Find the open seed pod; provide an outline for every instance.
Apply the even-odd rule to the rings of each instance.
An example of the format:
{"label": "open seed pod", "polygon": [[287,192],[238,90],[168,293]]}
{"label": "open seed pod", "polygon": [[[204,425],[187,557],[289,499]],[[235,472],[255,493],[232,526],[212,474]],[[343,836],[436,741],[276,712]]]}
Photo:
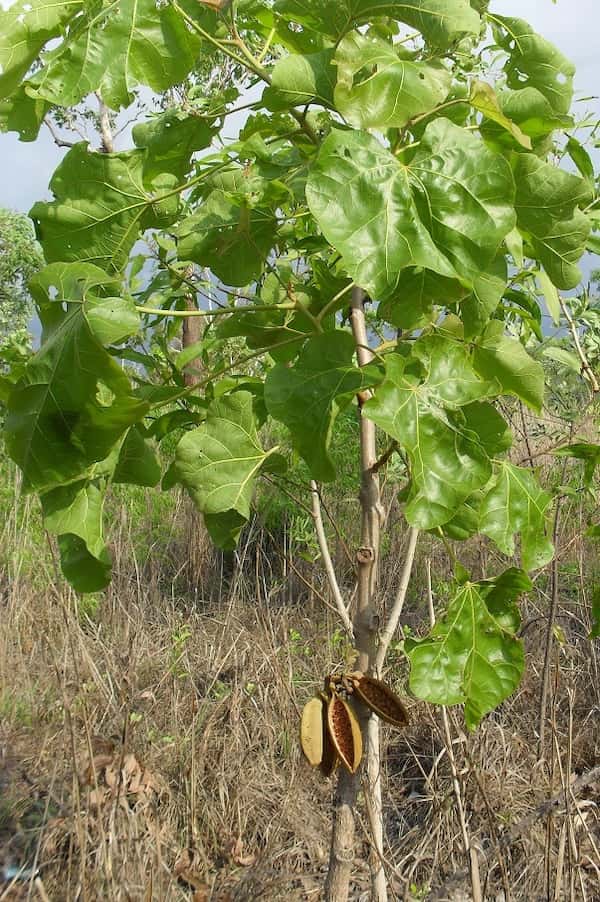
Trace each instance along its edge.
{"label": "open seed pod", "polygon": [[342,763],[351,773],[356,773],[362,757],[362,737],[359,722],[352,708],[338,695],[332,694],[329,700],[327,710],[327,720],[329,733],[332,742]]}
{"label": "open seed pod", "polygon": [[300,739],[303,752],[310,764],[315,767],[321,765],[323,761],[324,743],[324,722],[326,718],[325,702],[318,696],[311,699],[303,708],[300,729]]}
{"label": "open seed pod", "polygon": [[322,723],[323,735],[323,749],[322,760],[320,765],[320,769],[323,776],[327,778],[331,777],[340,762],[339,756],[329,733],[327,714],[327,705],[323,705],[323,719]]}
{"label": "open seed pod", "polygon": [[396,694],[382,681],[359,672],[350,675],[350,680],[357,695],[380,719],[398,728],[408,725],[409,721],[409,716],[407,708]]}

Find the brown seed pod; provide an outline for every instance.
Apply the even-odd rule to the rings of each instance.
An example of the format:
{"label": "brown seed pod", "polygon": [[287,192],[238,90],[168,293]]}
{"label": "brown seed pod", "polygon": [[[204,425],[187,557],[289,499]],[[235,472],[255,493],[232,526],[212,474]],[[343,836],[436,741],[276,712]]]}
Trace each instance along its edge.
{"label": "brown seed pod", "polygon": [[333,744],[342,763],[351,773],[355,773],[360,763],[362,756],[362,738],[360,726],[355,714],[346,701],[333,693],[328,702],[327,715],[328,730]]}
{"label": "brown seed pod", "polygon": [[336,749],[329,734],[327,718],[327,706],[323,705],[323,718],[322,722],[323,736],[323,753],[320,768],[322,775],[327,778],[331,777],[338,765],[340,760]]}
{"label": "brown seed pod", "polygon": [[382,681],[358,672],[350,675],[351,680],[354,690],[361,700],[381,719],[395,727],[400,728],[409,724],[409,716],[407,708],[397,695]]}
{"label": "brown seed pod", "polygon": [[324,732],[323,728],[324,718],[326,717],[325,706],[322,698],[318,696],[311,699],[304,707],[302,713],[300,731],[300,739],[303,752],[310,764],[316,767],[322,763],[324,747],[323,736]]}

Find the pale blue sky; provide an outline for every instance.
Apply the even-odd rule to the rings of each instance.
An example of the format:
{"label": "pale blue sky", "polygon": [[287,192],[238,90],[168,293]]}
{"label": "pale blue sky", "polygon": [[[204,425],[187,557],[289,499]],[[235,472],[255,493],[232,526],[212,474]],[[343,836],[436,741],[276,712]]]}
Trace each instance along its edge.
{"label": "pale blue sky", "polygon": [[[521,17],[529,21],[535,29],[557,45],[577,66],[576,87],[579,97],[600,94],[600,12],[597,0],[538,0],[492,0],[490,6],[493,12]],[[0,134],[0,205],[27,212],[35,201],[49,196],[48,181],[65,151],[56,147],[46,129],[42,129],[38,140],[33,143],[19,142],[15,134]],[[600,118],[600,103],[596,100],[581,105],[596,110]],[[126,143],[121,140],[120,149],[125,149]],[[0,5],[9,5],[5,0],[0,0]]]}

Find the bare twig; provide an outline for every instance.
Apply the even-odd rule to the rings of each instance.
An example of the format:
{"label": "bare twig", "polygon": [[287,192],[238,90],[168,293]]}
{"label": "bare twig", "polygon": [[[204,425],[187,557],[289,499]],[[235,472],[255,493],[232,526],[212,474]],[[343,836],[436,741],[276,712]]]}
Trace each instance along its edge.
{"label": "bare twig", "polygon": [[420,530],[412,527],[409,532],[409,539],[402,570],[400,582],[394,603],[386,624],[381,633],[375,663],[376,674],[381,672],[390,643],[397,628],[406,597],[413,566],[416,548]]}
{"label": "bare twig", "polygon": [[75,142],[68,141],[61,138],[48,116],[46,116],[43,121],[50,133],[53,139],[55,144],[60,147],[72,148],[75,144]]}
{"label": "bare twig", "polygon": [[317,483],[311,479],[312,515],[320,551],[329,583],[338,612],[346,630],[352,640],[354,639],[354,629],[338,583],[329,548],[322,518],[319,492]]}

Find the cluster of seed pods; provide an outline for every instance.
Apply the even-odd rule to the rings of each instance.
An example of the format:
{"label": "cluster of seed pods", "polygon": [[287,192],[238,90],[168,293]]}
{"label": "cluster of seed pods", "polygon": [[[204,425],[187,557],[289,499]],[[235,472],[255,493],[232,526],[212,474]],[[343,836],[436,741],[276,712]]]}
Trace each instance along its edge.
{"label": "cluster of seed pods", "polygon": [[329,777],[340,762],[350,773],[355,773],[362,758],[362,733],[358,717],[352,702],[353,697],[358,698],[376,715],[396,728],[402,728],[409,723],[408,712],[404,704],[388,685],[359,671],[347,674],[327,676],[325,680],[324,690],[308,701],[302,712],[300,735],[302,749],[311,766],[319,767],[324,776]]}

